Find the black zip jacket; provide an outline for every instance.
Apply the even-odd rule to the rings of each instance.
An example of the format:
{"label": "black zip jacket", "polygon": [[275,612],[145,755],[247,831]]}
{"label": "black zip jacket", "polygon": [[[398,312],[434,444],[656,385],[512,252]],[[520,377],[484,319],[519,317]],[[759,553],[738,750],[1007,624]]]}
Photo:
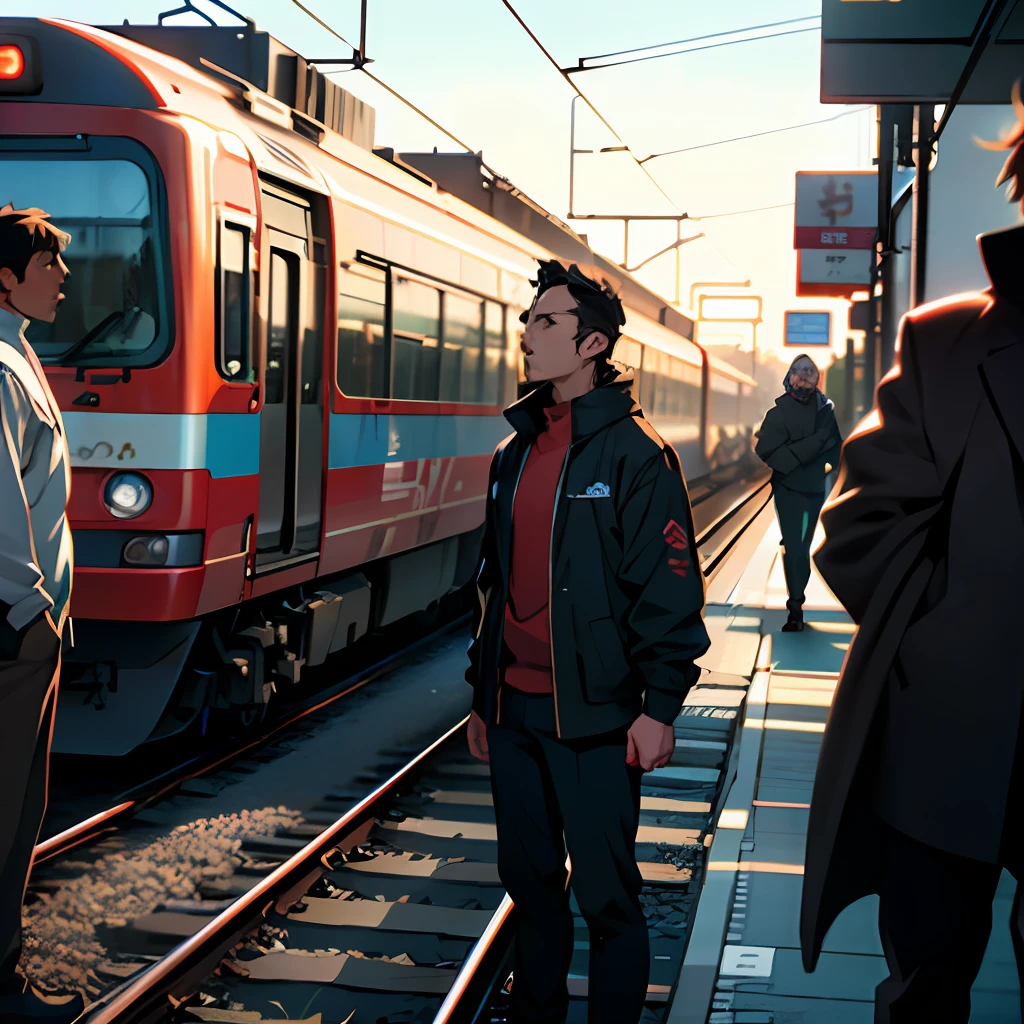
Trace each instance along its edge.
{"label": "black zip jacket", "polygon": [[[549,608],[556,721],[559,738],[572,739],[593,736],[630,725],[642,711],[662,723],[672,724],[700,671],[693,663],[711,647],[702,617],[704,590],[688,496],[676,453],[654,431],[631,396],[632,374],[620,372],[615,379],[571,402],[572,436],[557,488],[549,554],[551,568]],[[547,382],[507,409],[504,414],[516,431],[497,447],[491,463],[485,530],[477,581],[480,601],[465,679],[474,687],[473,708],[489,726],[497,723],[497,697],[503,659],[503,627],[511,560],[512,510],[518,481],[533,441],[544,424],[543,409],[553,404],[552,386]]]}
{"label": "black zip jacket", "polygon": [[842,441],[835,415],[834,403],[817,390],[803,403],[786,393],[776,399],[775,406],[767,412],[756,435],[755,454],[773,470],[772,484],[807,494],[822,494],[825,489],[825,465],[838,466]]}

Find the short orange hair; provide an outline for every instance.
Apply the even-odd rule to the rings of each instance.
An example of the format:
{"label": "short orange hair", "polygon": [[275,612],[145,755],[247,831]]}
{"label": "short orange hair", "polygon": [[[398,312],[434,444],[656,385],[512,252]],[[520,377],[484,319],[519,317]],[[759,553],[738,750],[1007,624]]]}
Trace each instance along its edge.
{"label": "short orange hair", "polygon": [[1002,140],[991,142],[975,138],[975,142],[984,149],[995,151],[1008,149],[1012,151],[1006,160],[996,181],[996,188],[1010,180],[1010,186],[1007,197],[1009,202],[1020,202],[1024,213],[1024,102],[1021,95],[1021,80],[1014,82],[1011,93],[1011,99],[1018,121],[1016,127]]}

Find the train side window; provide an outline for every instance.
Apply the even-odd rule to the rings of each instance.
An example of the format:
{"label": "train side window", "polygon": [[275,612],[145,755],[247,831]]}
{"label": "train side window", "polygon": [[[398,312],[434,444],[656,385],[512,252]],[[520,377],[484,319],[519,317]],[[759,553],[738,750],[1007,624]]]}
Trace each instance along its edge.
{"label": "train side window", "polygon": [[337,355],[338,388],[347,396],[383,398],[388,394],[388,355],[386,347],[386,276],[384,272],[366,265],[342,263],[339,276]]}
{"label": "train side window", "polygon": [[216,290],[218,337],[217,346],[217,364],[220,375],[227,381],[250,382],[254,380],[251,353],[252,295],[252,274],[250,264],[250,233],[249,228],[223,221],[220,227],[218,268]]}
{"label": "train side window", "polygon": [[482,378],[484,364],[482,356],[483,352],[484,303],[479,299],[473,299],[445,292],[443,322],[444,326],[441,362],[440,401],[475,403],[481,402]]}
{"label": "train side window", "polygon": [[499,403],[502,392],[502,370],[507,361],[505,353],[507,345],[505,322],[505,307],[488,300],[485,304],[485,342],[479,399],[483,404],[494,405]]}
{"label": "train side window", "polygon": [[270,297],[267,337],[267,361],[265,375],[265,406],[279,405],[285,402],[286,388],[290,383],[293,371],[289,363],[289,340],[291,331],[289,297],[289,269],[287,260],[275,250],[271,255]]}
{"label": "train side window", "polygon": [[438,289],[392,272],[392,324],[393,340],[392,361],[393,365],[391,398],[425,401],[438,401],[440,385],[440,304],[441,294]]}

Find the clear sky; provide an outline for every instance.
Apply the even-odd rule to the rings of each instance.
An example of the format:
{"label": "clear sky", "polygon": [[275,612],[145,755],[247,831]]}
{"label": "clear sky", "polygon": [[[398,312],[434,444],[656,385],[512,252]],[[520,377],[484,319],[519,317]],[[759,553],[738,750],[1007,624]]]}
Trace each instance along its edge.
{"label": "clear sky", "polygon": [[[423,109],[537,202],[564,219],[568,212],[569,114],[573,92],[498,0],[369,0],[367,48],[374,73]],[[811,31],[580,74],[577,82],[631,148],[641,156],[823,119],[855,108],[819,105],[819,34]],[[578,156],[574,205],[576,213],[686,213],[696,217],[792,202],[796,170],[869,168],[874,122],[869,110],[815,126],[656,159],[646,165],[672,200],[667,201],[625,152]],[[578,58],[820,14],[820,0],[635,0],[627,7],[609,0],[514,0],[513,5],[562,67],[576,64]],[[758,346],[779,347],[786,308],[834,309],[837,327],[845,327],[846,303],[796,298],[792,205],[758,213],[683,224],[684,237],[703,231],[707,237],[682,247],[682,293],[684,312],[692,281],[752,281],[751,290],[766,297]],[[376,142],[402,151],[459,148],[359,72],[342,72],[331,77],[377,109]],[[300,53],[317,58],[351,56],[348,49],[289,0],[231,0],[234,7]],[[5,14],[71,18],[96,24],[155,22],[157,13],[182,5],[176,0],[7,0]],[[302,0],[306,6],[349,40],[358,41],[360,0]],[[628,263],[635,265],[675,239],[674,223],[632,226]],[[623,259],[621,224],[573,222],[573,226],[616,263]],[[577,104],[577,147],[597,149],[617,143],[581,103]],[[674,295],[675,256],[668,253],[636,274],[670,300]],[[749,347],[749,327],[707,326],[704,334],[742,335]],[[206,0],[194,1],[223,25],[234,21]],[[199,20],[184,14],[178,23]]]}

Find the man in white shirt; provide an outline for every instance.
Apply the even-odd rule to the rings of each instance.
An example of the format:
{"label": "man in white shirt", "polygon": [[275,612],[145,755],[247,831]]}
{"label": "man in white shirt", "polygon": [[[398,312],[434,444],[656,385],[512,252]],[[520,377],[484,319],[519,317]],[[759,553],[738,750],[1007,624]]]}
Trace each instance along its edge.
{"label": "man in white shirt", "polygon": [[68,270],[60,255],[71,238],[47,222],[48,215],[39,209],[14,210],[9,204],[0,210],[0,753],[3,781],[0,791],[0,1020],[7,1024],[74,1020],[84,1008],[80,994],[60,1003],[44,1000],[16,970],[21,950],[21,905],[46,804],[49,751],[60,666],[61,641],[71,589],[72,565],[71,536],[65,513],[70,486],[69,455],[60,413],[37,358],[25,339],[24,328],[30,320],[54,321]]}

